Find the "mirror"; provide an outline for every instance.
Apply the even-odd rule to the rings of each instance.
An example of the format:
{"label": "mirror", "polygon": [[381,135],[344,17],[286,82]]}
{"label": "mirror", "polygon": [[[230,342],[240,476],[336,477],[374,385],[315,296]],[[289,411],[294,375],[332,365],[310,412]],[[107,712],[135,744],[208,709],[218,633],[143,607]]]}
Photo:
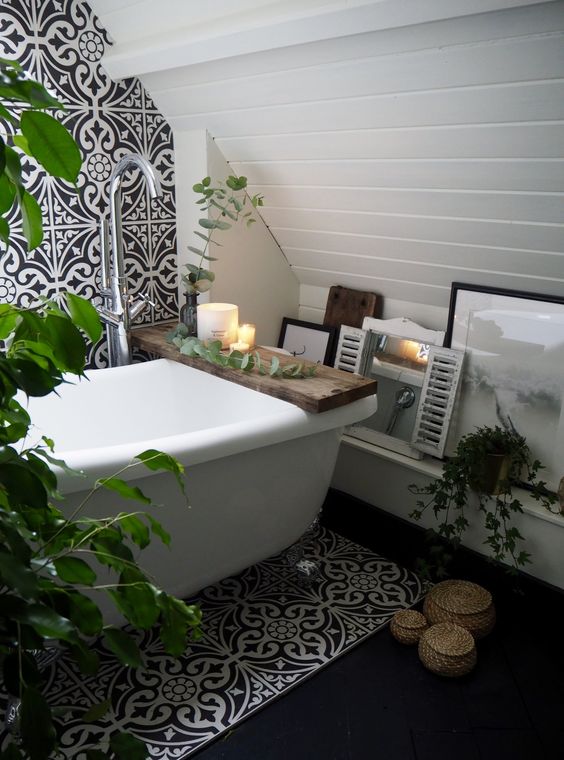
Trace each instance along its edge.
{"label": "mirror", "polygon": [[363,336],[358,338],[358,350],[353,351],[350,329],[343,326],[335,366],[354,371],[378,381],[378,411],[369,418],[346,429],[348,435],[420,460],[424,453],[442,457],[459,382],[464,352],[433,345],[429,340],[436,336],[420,327],[418,338],[371,329],[363,330]]}
{"label": "mirror", "polygon": [[422,342],[394,335],[369,331],[367,335],[360,365],[360,374],[378,380],[378,411],[362,423],[350,427],[347,432],[352,435],[407,455],[413,458],[420,458],[424,455],[410,445],[429,356],[430,345]]}

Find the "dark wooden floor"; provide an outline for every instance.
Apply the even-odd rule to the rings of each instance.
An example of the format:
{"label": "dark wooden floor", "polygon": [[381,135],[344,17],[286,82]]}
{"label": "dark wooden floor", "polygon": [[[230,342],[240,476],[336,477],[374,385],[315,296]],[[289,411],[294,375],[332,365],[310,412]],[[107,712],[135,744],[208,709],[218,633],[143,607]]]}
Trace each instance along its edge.
{"label": "dark wooden floor", "polygon": [[[564,604],[561,594],[525,581],[523,593],[516,595],[504,579],[470,559],[463,576],[483,583],[493,590],[499,619],[493,633],[478,644],[478,665],[472,673],[460,679],[443,679],[425,670],[418,660],[416,649],[395,642],[386,628],[242,724],[224,738],[197,753],[198,760],[460,760],[564,760]],[[356,541],[363,534],[365,543],[381,552],[385,543],[394,559],[413,552],[414,533],[403,524],[375,526],[373,510],[334,491],[327,502],[325,522]]]}

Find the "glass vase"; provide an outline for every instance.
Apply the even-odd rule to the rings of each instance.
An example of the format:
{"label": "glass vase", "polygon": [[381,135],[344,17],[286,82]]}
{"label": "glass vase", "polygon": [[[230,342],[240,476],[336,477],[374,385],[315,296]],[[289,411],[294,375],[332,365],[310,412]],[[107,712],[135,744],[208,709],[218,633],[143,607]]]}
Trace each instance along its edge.
{"label": "glass vase", "polygon": [[180,311],[180,322],[186,326],[188,330],[188,337],[197,337],[197,307],[198,293],[186,293],[185,296],[186,299]]}

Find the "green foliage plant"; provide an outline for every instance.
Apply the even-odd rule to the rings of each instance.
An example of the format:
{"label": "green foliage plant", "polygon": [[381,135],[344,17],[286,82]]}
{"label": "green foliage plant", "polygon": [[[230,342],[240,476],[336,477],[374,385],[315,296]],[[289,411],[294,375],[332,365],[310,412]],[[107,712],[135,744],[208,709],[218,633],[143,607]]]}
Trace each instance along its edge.
{"label": "green foliage plant", "polygon": [[[41,690],[41,674],[30,651],[41,650],[57,643],[73,658],[84,675],[96,674],[98,658],[90,643],[98,635],[123,665],[141,667],[143,659],[132,636],[115,626],[105,624],[91,592],[105,593],[126,620],[139,630],[158,625],[165,650],[174,656],[183,653],[189,634],[199,635],[200,610],[165,593],[144,573],[134,559],[133,549],[144,549],[155,536],[168,545],[171,539],[152,513],[154,506],[141,490],[117,476],[97,480],[92,491],[70,517],[65,515],[57,505],[59,497],[55,467],[65,467],[64,463],[55,458],[53,441],[44,436],[38,444],[26,446],[32,422],[17,391],[29,396],[43,396],[55,390],[65,379],[65,373],[82,376],[86,344],[83,333],[93,342],[100,337],[101,326],[93,306],[77,296],[69,295],[70,318],[58,305],[47,303],[40,308],[24,310],[5,304],[0,305],[0,338],[6,345],[0,356],[0,649],[4,686],[10,695],[21,700],[21,750],[7,750],[0,757],[42,760],[51,757],[57,746],[57,734],[51,706]],[[91,494],[101,489],[139,503],[144,507],[94,520],[83,513]],[[143,465],[151,470],[167,470],[182,484],[182,467],[174,458],[153,449],[141,453],[126,469]],[[130,757],[128,750],[139,749],[139,741],[127,734],[115,735],[104,753],[95,757]],[[111,574],[98,583],[98,574],[102,568]]]}
{"label": "green foliage plant", "polygon": [[188,336],[188,330],[185,325],[180,324],[167,334],[166,339],[178,348],[181,355],[193,358],[200,358],[218,366],[239,369],[250,374],[254,369],[259,375],[289,379],[302,379],[313,377],[316,373],[316,366],[302,363],[290,363],[282,366],[278,357],[273,356],[270,363],[263,361],[258,351],[252,352],[242,352],[234,350],[227,353],[222,350],[222,341],[212,341],[206,342],[194,337]]}
{"label": "green foliage plant", "polygon": [[[70,294],[60,303],[45,301],[35,308],[22,309],[10,304],[0,303],[0,658],[3,687],[19,704],[19,731],[0,753],[2,760],[46,760],[57,755],[58,738],[55,706],[50,706],[34,653],[57,645],[73,658],[84,675],[95,675],[99,662],[91,640],[99,636],[124,666],[141,667],[143,658],[133,637],[121,629],[104,623],[95,595],[106,594],[119,612],[137,629],[158,628],[165,651],[179,657],[190,638],[199,636],[200,610],[162,591],[137,563],[132,552],[146,547],[155,536],[167,546],[171,538],[155,518],[150,498],[119,476],[99,479],[81,505],[68,517],[59,507],[57,472],[67,466],[55,456],[55,443],[45,435],[34,445],[28,444],[32,422],[22,399],[54,393],[68,375],[83,376],[87,341],[96,342],[101,336],[101,325],[93,305],[78,296]],[[0,65],[0,121],[6,129],[0,140],[0,236],[7,245],[11,237],[8,219],[19,211],[29,251],[42,241],[40,206],[26,188],[18,150],[31,154],[49,174],[75,183],[80,167],[80,153],[70,134],[43,110],[63,107],[38,83],[26,78],[17,64],[1,60]],[[103,746],[86,748],[86,760],[141,760],[149,756],[145,744],[126,732],[115,731]],[[101,489],[135,502],[137,508],[99,519],[89,518],[85,513],[90,495]],[[175,459],[154,449],[141,452],[125,469],[140,467],[171,473],[183,489],[183,468]],[[101,717],[110,705],[107,701],[79,713],[84,722]]]}
{"label": "green foliage plant", "polygon": [[40,245],[43,239],[43,230],[41,210],[36,199],[26,188],[21,156],[30,157],[39,163],[49,175],[62,179],[76,186],[81,166],[80,151],[73,138],[62,124],[46,111],[64,111],[64,105],[50,95],[41,84],[26,77],[17,62],[0,59],[0,240],[7,246],[10,240],[10,218],[19,215],[28,252]]}
{"label": "green foliage plant", "polygon": [[[538,459],[533,458],[524,437],[512,429],[483,426],[461,438],[453,457],[444,462],[442,476],[423,487],[409,485],[410,492],[422,497],[409,515],[418,521],[428,509],[432,511],[438,523],[436,533],[440,539],[431,548],[432,562],[421,561],[419,569],[425,574],[435,574],[440,577],[446,574],[446,566],[469,524],[468,503],[470,493],[474,491],[478,510],[482,515],[487,536],[485,543],[490,549],[493,559],[505,565],[509,573],[515,573],[530,561],[530,554],[520,547],[525,539],[512,521],[514,515],[523,512],[521,501],[514,490],[515,486],[525,483],[532,496],[550,511],[556,497],[547,490],[545,482],[539,479],[539,472],[543,467]],[[507,457],[505,470],[492,494],[486,484],[493,457]]]}
{"label": "green foliage plant", "polygon": [[188,250],[200,257],[199,264],[185,264],[187,272],[180,276],[187,294],[208,292],[214,282],[215,274],[204,266],[204,262],[212,262],[218,259],[209,255],[210,245],[222,246],[214,237],[216,232],[228,230],[242,218],[248,228],[256,221],[252,210],[263,205],[263,197],[260,193],[250,197],[247,192],[247,177],[231,175],[224,182],[219,181],[213,186],[209,176],[193,186],[194,192],[200,196],[196,202],[202,212],[211,212],[210,216],[198,219],[201,230],[194,230],[194,234],[204,242],[202,247],[188,246]]}

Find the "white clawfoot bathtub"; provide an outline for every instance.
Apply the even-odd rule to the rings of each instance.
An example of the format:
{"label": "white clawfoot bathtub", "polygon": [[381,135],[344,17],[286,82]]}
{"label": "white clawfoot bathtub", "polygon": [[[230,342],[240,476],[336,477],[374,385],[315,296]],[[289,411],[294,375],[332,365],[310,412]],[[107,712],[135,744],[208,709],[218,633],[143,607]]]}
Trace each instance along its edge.
{"label": "white clawfoot bathtub", "polygon": [[[87,480],[58,472],[60,490],[65,496],[63,510],[67,513],[84,498],[95,478],[115,474],[137,454],[152,447],[175,456],[186,468],[186,488],[190,503],[189,510],[171,473],[152,473],[142,465],[128,470],[120,476],[136,484],[160,506],[153,514],[173,537],[170,549],[163,546],[157,538],[140,555],[140,564],[168,591],[182,598],[281,550],[297,540],[307,528],[323,503],[334,469],[342,427],[370,416],[376,409],[375,395],[331,411],[311,415],[295,406],[166,359],[86,373],[89,379],[59,387],[59,394],[30,400],[29,409],[34,426],[55,441],[56,454],[70,466],[85,472]],[[102,490],[89,501],[85,511],[89,516],[106,516],[143,507]]]}

